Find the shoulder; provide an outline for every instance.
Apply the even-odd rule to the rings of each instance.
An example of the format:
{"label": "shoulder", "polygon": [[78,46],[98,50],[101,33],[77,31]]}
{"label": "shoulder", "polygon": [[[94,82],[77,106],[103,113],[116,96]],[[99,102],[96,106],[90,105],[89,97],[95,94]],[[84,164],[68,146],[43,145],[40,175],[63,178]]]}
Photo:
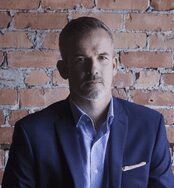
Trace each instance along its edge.
{"label": "shoulder", "polygon": [[26,129],[30,129],[40,127],[44,128],[45,127],[49,127],[49,125],[51,125],[58,119],[63,115],[61,114],[66,114],[69,110],[69,104],[67,99],[65,100],[64,100],[54,103],[47,107],[43,109],[42,110],[28,115],[18,121],[17,121],[15,126],[21,126]]}
{"label": "shoulder", "polygon": [[[116,98],[114,99],[116,107],[116,110],[120,109],[120,116],[124,116],[122,115],[123,113],[126,120],[128,131],[127,137],[128,143],[133,143],[135,142],[142,146],[146,144],[147,147],[151,147],[154,145],[159,134],[165,135],[165,128],[162,114],[161,114],[155,110],[149,108],[138,104],[126,101],[121,99]],[[116,115],[117,117],[117,113],[116,111]]]}
{"label": "shoulder", "polygon": [[117,105],[116,110],[119,109],[121,109],[122,112],[120,113],[126,113],[126,117],[127,116],[129,121],[132,122],[136,123],[137,122],[142,125],[144,125],[143,124],[147,126],[148,124],[150,125],[154,124],[154,126],[159,124],[163,118],[162,114],[155,110],[148,107],[131,102],[122,99],[116,98],[114,96],[114,103],[116,107]]}

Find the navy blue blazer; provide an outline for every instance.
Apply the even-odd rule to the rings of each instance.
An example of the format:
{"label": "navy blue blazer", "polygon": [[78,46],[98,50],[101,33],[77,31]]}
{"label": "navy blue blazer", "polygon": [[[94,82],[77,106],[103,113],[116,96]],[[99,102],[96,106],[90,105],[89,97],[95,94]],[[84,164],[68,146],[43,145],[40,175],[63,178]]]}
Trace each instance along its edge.
{"label": "navy blue blazer", "polygon": [[[15,127],[12,144],[10,149],[9,158],[5,171],[2,183],[2,188],[84,188],[83,182],[84,178],[83,170],[84,166],[81,156],[77,131],[74,122],[68,101],[67,99],[51,105],[43,110],[30,115],[17,122]],[[155,111],[145,107],[119,99],[114,98],[114,111],[115,115],[114,120],[111,126],[111,130],[108,145],[108,154],[107,172],[109,177],[107,183],[102,187],[115,188],[174,188],[174,177],[171,170],[171,159],[164,125],[162,115]]]}

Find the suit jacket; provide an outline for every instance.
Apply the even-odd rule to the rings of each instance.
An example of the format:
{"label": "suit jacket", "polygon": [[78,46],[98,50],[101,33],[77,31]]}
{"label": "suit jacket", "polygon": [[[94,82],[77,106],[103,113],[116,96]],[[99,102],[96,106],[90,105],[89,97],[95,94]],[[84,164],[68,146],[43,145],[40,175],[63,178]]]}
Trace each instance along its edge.
{"label": "suit jacket", "polygon": [[[2,188],[84,188],[83,182],[84,178],[83,170],[84,166],[81,156],[78,135],[70,108],[68,99],[55,103],[41,111],[30,115],[17,122],[15,127],[12,144],[10,149],[9,158],[5,171],[2,183]],[[162,115],[155,111],[142,106],[119,99],[114,98],[114,110],[115,116],[112,124],[107,148],[108,154],[107,172],[109,177],[107,183],[102,187],[115,188],[174,188],[174,177],[171,170],[171,159],[164,125]]]}

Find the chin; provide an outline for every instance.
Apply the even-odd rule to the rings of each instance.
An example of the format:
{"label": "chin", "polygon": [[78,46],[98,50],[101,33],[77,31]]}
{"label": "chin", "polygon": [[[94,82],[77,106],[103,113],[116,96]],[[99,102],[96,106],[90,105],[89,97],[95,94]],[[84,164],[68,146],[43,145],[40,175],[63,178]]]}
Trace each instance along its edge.
{"label": "chin", "polygon": [[98,91],[93,91],[85,95],[81,95],[81,97],[87,100],[94,101],[103,99],[107,97],[106,94],[103,90],[101,91],[96,90]]}

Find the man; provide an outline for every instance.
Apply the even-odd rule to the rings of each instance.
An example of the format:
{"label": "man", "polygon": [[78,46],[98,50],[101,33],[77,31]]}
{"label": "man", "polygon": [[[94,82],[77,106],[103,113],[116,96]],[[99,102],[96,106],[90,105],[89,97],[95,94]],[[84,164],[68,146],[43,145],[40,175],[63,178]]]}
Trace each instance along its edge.
{"label": "man", "polygon": [[111,93],[112,81],[117,69],[117,64],[114,54],[114,48],[112,35],[108,27],[99,20],[91,17],[80,17],[67,24],[60,34],[60,39],[59,43],[62,59],[57,64],[59,72],[63,78],[69,80],[70,94],[67,99],[56,103],[39,112],[30,115],[17,122],[16,124],[8,162],[6,167],[2,184],[2,188],[99,188],[174,188],[174,178],[171,169],[171,160],[162,115],[157,112],[142,106],[138,105],[113,97]]}

